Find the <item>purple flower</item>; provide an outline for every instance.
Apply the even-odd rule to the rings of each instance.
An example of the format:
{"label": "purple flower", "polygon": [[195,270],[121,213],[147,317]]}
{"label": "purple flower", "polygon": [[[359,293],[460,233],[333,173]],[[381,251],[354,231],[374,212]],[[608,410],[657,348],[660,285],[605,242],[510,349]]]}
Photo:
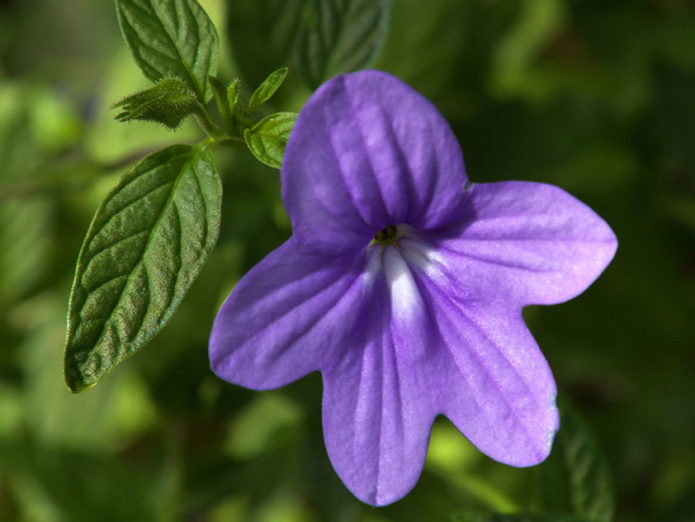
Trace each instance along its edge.
{"label": "purple flower", "polygon": [[223,305],[215,321],[210,340],[211,368],[223,379],[258,391],[280,387],[316,370],[323,374],[323,429],[328,456],[341,479],[358,498],[373,505],[385,505],[402,497],[414,486],[423,468],[432,422],[438,414],[446,415],[477,448],[497,461],[516,466],[530,466],[547,458],[558,424],[555,384],[549,367],[521,316],[524,305],[561,303],[578,295],[596,279],[613,257],[618,242],[608,225],[584,204],[557,187],[532,182],[469,183],[460,147],[448,124],[430,102],[396,78],[380,71],[363,71],[334,78],[320,87],[301,110],[286,148],[281,175],[284,201],[292,223],[293,236],[245,275]]}

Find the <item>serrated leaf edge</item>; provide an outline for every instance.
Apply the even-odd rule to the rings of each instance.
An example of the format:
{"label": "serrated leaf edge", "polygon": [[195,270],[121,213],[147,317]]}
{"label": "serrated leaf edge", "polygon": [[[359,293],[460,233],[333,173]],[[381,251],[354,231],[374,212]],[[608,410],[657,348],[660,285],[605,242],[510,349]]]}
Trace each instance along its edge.
{"label": "serrated leaf edge", "polygon": [[[160,318],[156,329],[144,338],[140,345],[126,352],[125,356],[117,362],[92,382],[82,381],[80,386],[72,386],[67,376],[68,352],[71,338],[73,309],[73,297],[84,268],[86,249],[89,242],[93,239],[97,218],[105,205],[113,195],[127,187],[132,180],[123,185],[118,184],[105,198],[96,211],[80,249],[76,266],[74,279],[71,288],[67,322],[67,332],[64,353],[64,381],[71,392],[77,393],[93,387],[105,377],[117,366],[145,346],[168,321],[176,310],[200,272],[216,243],[219,231],[219,226],[213,230],[214,235],[209,242],[209,249],[201,258],[192,272],[188,284],[183,287],[179,296],[175,295]],[[183,172],[193,159],[193,154],[196,148],[208,157],[210,165],[214,167],[206,147],[202,146],[174,145],[168,148],[185,147],[189,150],[184,154],[176,154],[167,159],[167,162],[189,155],[189,159],[179,171]],[[156,229],[160,223],[164,210],[149,230],[150,236],[138,260],[128,274],[124,274],[116,277],[127,277],[129,281],[136,267],[141,264],[143,256],[153,236],[152,231]],[[182,176],[178,174],[163,209],[168,208],[176,192],[176,188],[181,180]],[[121,291],[111,313],[119,306],[124,291],[127,286],[127,281]],[[98,345],[102,338],[106,328],[107,320],[94,346]],[[142,161],[167,149],[163,149],[141,160]],[[130,169],[124,177],[136,169],[137,165]],[[216,175],[219,185],[221,194],[221,179]],[[95,256],[91,255],[90,260]]]}

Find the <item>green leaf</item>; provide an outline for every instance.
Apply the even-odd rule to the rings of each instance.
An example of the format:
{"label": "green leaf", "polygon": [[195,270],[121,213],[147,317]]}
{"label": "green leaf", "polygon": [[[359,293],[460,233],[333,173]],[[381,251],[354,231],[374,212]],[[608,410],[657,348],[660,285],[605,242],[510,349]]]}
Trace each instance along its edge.
{"label": "green leaf", "polygon": [[609,467],[592,433],[583,420],[566,399],[559,395],[558,400],[561,418],[561,423],[550,458],[539,468],[542,474],[544,488],[544,505],[546,510],[566,512],[598,522],[609,522],[613,520],[614,510],[614,496]]}
{"label": "green leaf", "polygon": [[122,110],[115,118],[120,121],[143,120],[159,122],[172,129],[176,129],[182,120],[188,115],[194,111],[197,101],[196,97],[187,87],[182,80],[176,77],[171,77],[160,80],[152,87],[129,96],[114,105],[113,108],[121,108]]}
{"label": "green leaf", "polygon": [[340,73],[349,72],[368,67],[374,61],[382,47],[388,30],[392,5],[391,0],[312,0],[307,3],[303,18],[304,24],[299,31],[299,48],[300,66],[307,82],[314,89],[327,79]]}
{"label": "green leaf", "polygon": [[228,132],[232,129],[233,123],[232,115],[226,96],[227,89],[223,82],[213,76],[208,77],[218,109],[222,118],[223,125]]}
{"label": "green leaf", "polygon": [[232,114],[236,114],[241,111],[239,105],[240,97],[240,78],[235,78],[229,85],[227,89],[227,102],[229,107]]}
{"label": "green leaf", "polygon": [[296,119],[297,114],[289,112],[280,112],[265,117],[250,129],[244,129],[244,139],[249,149],[256,158],[263,163],[269,166],[277,169],[281,168],[282,160],[285,148]]}
{"label": "green leaf", "polygon": [[[327,79],[338,74],[369,67],[378,55],[383,45],[390,21],[392,0],[255,0],[251,2],[237,2],[227,13],[227,34],[243,77],[253,85],[261,82],[269,70],[273,70],[285,65],[297,68],[308,85],[314,88]],[[258,32],[257,27],[264,27],[264,32]]]}
{"label": "green leaf", "polygon": [[285,67],[273,71],[258,87],[252,94],[248,104],[247,113],[250,114],[254,112],[262,105],[269,100],[282,84],[287,76],[288,69]]}
{"label": "green leaf", "polygon": [[101,204],[93,219],[79,255],[70,301],[65,359],[65,377],[67,386],[75,393],[95,384],[116,365],[147,343],[168,321],[199,272],[217,239],[220,221],[221,183],[207,148],[175,145],[146,157],[129,172]]}
{"label": "green leaf", "polygon": [[202,7],[194,0],[116,0],[117,13],[122,33],[138,65],[145,75],[153,81],[172,76],[180,77],[202,102],[206,102],[212,95],[212,90],[207,77],[216,75],[219,47],[218,37],[214,26]]}
{"label": "green leaf", "polygon": [[451,522],[594,522],[590,519],[580,517],[552,514],[485,514],[465,512],[463,513],[457,513],[450,518]]}
{"label": "green leaf", "polygon": [[[289,64],[295,57],[295,43],[299,25],[306,0],[254,0],[234,3],[234,7],[227,9],[226,24],[226,33],[231,49],[234,54],[234,61],[238,66],[242,76],[249,85],[258,85],[267,77],[268,72]],[[263,28],[263,32],[256,29]]]}
{"label": "green leaf", "polygon": [[209,77],[218,108],[220,112],[225,129],[230,136],[242,136],[244,128],[248,127],[252,124],[248,119],[240,102],[240,79],[236,78],[226,86],[218,79],[214,77]]}

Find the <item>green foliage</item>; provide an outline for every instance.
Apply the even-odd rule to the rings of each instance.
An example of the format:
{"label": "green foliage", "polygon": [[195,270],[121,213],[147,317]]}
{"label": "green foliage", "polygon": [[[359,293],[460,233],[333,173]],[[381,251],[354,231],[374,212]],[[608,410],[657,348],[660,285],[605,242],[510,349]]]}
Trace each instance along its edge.
{"label": "green foliage", "polygon": [[325,80],[340,73],[366,68],[372,64],[381,49],[388,29],[391,7],[391,0],[308,0],[302,18],[304,24],[300,28],[297,36],[300,67],[309,86],[315,89]]}
{"label": "green foliage", "polygon": [[229,88],[224,85],[224,83],[214,76],[210,76],[209,80],[224,129],[230,134],[234,134],[238,131],[235,128],[235,111],[236,113],[235,104],[229,103],[227,95]]}
{"label": "green foliage", "polygon": [[[243,106],[241,95],[241,78],[235,78],[226,87],[218,78],[210,77],[210,80],[225,131],[232,137],[244,137],[247,131],[254,133],[259,124],[253,126],[251,118],[275,93],[283,83],[288,72],[287,68],[283,67],[271,73],[253,92],[246,107]],[[273,128],[282,121],[283,123],[282,131],[289,135],[292,125],[288,125],[287,118],[277,113],[261,132],[265,132],[268,143],[263,146],[273,148],[272,155],[277,156],[277,148],[281,147],[279,158],[281,159],[286,139],[281,143],[283,136],[279,135]],[[252,138],[256,144],[251,150],[255,155],[254,150],[259,150],[258,140]],[[262,157],[268,157],[267,153],[263,152]]]}
{"label": "green foliage", "polygon": [[[95,384],[115,366],[151,340],[168,321],[201,269],[216,241],[220,224],[221,185],[206,146],[178,146],[169,147],[142,160],[103,201],[95,216],[79,256],[70,302],[65,360],[65,379],[70,390],[78,392]],[[226,87],[216,76],[218,42],[215,29],[207,15],[194,0],[163,2],[159,0],[117,0],[117,10],[123,34],[140,68],[156,84],[115,104],[122,111],[115,117],[120,121],[145,120],[159,122],[174,130],[187,115],[194,113],[209,137],[206,145],[215,145],[227,133],[229,139],[243,139],[253,154],[264,163],[279,168],[286,143],[296,115],[292,113],[279,113],[269,116],[252,126],[249,117],[276,92],[287,74],[286,67],[270,74],[253,93],[246,109],[240,106],[239,78]],[[223,128],[219,128],[201,102],[207,100],[209,93],[215,96]]]}
{"label": "green foliage", "polygon": [[102,203],[95,215],[80,252],[71,295],[65,361],[65,376],[68,387],[75,392],[93,385],[122,360],[131,355],[152,338],[169,319],[197,275],[217,240],[220,218],[221,184],[208,151],[203,147],[173,146],[147,157],[132,169]]}
{"label": "green foliage", "polygon": [[[228,34],[235,52],[243,48],[245,52],[235,54],[244,76],[254,83],[262,81],[262,74],[286,64],[301,71],[307,85],[313,89],[325,80],[335,75],[368,67],[373,64],[381,49],[387,33],[392,5],[391,0],[260,0],[252,2],[237,2],[228,12]],[[250,28],[265,27],[263,34]]]}
{"label": "green foliage", "polygon": [[281,167],[284,150],[295,122],[297,114],[288,112],[282,112],[269,115],[264,118],[251,128],[244,130],[243,137],[249,149],[258,160],[271,167],[278,169]]}
{"label": "green foliage", "polygon": [[186,86],[182,80],[176,77],[160,79],[153,87],[129,96],[112,106],[122,110],[115,118],[120,121],[143,120],[162,123],[172,129],[176,129],[184,118],[195,110],[197,100],[195,96]]}
{"label": "green foliage", "polygon": [[129,46],[135,60],[144,74],[153,81],[175,76],[181,79],[205,103],[213,94],[207,78],[217,73],[219,45],[216,29],[207,15],[196,0],[116,0],[117,13],[123,35]]}
{"label": "green foliage", "polygon": [[612,482],[608,465],[592,433],[575,410],[567,401],[560,397],[559,402],[561,418],[561,427],[556,436],[551,455],[546,463],[540,468],[543,476],[544,505],[555,512],[572,514],[596,522],[612,522],[614,513],[614,496]]}
{"label": "green foliage", "polygon": [[[257,110],[272,97],[284,81],[287,75],[288,69],[284,67],[271,73],[256,89],[250,97],[246,112],[249,114],[253,113]],[[234,107],[236,105],[235,100],[238,99],[238,94],[234,93],[231,97],[230,106]]]}
{"label": "green foliage", "polygon": [[227,105],[232,114],[236,114],[241,112],[240,105],[240,78],[235,78],[227,87],[226,95]]}

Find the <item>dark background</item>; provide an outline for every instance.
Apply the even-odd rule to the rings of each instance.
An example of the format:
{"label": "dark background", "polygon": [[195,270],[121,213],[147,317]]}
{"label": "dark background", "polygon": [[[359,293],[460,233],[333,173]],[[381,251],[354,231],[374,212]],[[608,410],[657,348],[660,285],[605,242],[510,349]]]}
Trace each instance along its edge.
{"label": "dark background", "polygon": [[[561,457],[533,469],[517,470],[492,461],[478,452],[442,418],[436,424],[423,477],[408,497],[388,508],[375,510],[356,501],[338,480],[325,455],[320,424],[321,379],[315,374],[278,392],[255,393],[221,382],[208,370],[207,337],[218,306],[240,276],[292,233],[280,199],[279,175],[242,151],[215,151],[225,188],[221,238],[213,256],[168,326],[143,352],[124,363],[92,390],[73,397],[62,384],[62,355],[69,290],[79,246],[97,204],[133,160],[165,143],[196,141],[203,136],[191,120],[175,133],[148,123],[115,123],[110,104],[147,85],[121,39],[112,3],[92,0],[3,0],[0,4],[0,520],[38,521],[153,520],[228,521],[389,521],[458,519],[465,511],[571,511],[573,503],[547,487]],[[590,205],[612,226],[620,242],[616,259],[587,293],[561,306],[528,308],[524,314],[556,376],[561,395],[572,403],[599,449],[591,459],[605,458],[613,481],[617,521],[695,521],[695,73],[695,4],[686,0],[437,0],[395,0],[385,44],[374,66],[394,73],[431,99],[450,122],[461,143],[469,176],[475,182],[521,179],[557,184]],[[217,26],[223,43],[220,77],[227,80],[239,74],[249,89],[283,60],[264,50],[273,28],[254,18],[236,30],[252,0],[202,1]],[[299,110],[310,91],[290,62],[290,76],[275,100],[275,110]],[[575,466],[564,472],[569,484],[583,472]]]}

